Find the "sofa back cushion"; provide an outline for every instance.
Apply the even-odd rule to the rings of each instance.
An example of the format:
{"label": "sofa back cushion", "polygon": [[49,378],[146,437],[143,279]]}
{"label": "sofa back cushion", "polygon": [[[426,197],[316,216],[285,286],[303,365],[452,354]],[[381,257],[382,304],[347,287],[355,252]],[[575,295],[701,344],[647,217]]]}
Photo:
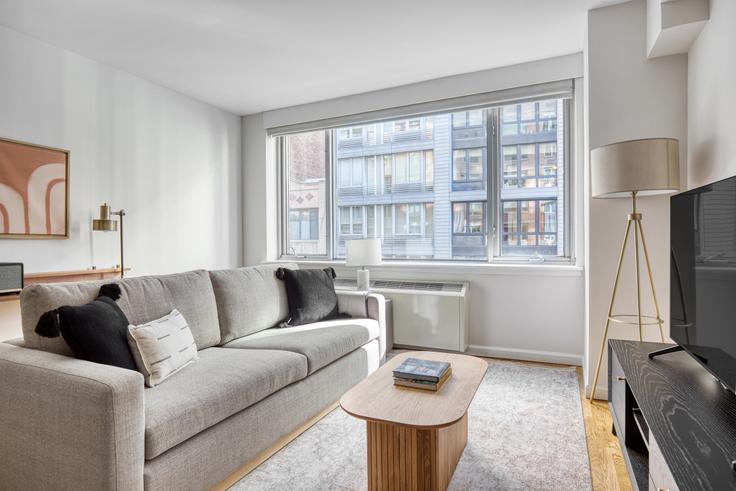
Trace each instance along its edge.
{"label": "sofa back cushion", "polygon": [[272,327],[289,318],[289,309],[284,282],[276,278],[275,271],[282,266],[298,270],[298,265],[291,264],[265,265],[225,270],[209,271],[216,299],[221,332],[221,344],[226,343],[234,339]]}
{"label": "sofa back cushion", "polygon": [[121,297],[117,300],[117,304],[125,314],[131,324],[141,324],[162,317],[176,308],[187,319],[198,349],[202,349],[219,344],[220,338],[216,303],[211,283],[207,271],[199,270],[168,275],[128,278],[121,280],[106,280],[72,283],[35,284],[24,288],[20,297],[23,333],[26,347],[71,356],[71,350],[62,338],[42,338],[33,331],[41,315],[48,311],[66,305],[81,305],[89,302],[97,297],[101,284],[117,282],[121,288]]}

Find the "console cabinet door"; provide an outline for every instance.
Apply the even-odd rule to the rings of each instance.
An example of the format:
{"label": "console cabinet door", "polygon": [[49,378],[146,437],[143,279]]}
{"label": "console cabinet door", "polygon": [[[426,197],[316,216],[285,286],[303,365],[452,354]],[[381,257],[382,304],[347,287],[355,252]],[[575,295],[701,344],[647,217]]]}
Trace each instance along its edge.
{"label": "console cabinet door", "polygon": [[653,483],[656,491],[680,491],[666,463],[659,447],[656,441],[650,434],[649,439],[649,467],[650,479]]}
{"label": "console cabinet door", "polygon": [[626,441],[625,437],[626,425],[626,384],[624,376],[624,372],[615,354],[611,350],[611,380],[610,384],[611,390],[610,399],[613,411],[612,412],[613,417],[616,418],[617,426],[619,430],[622,434],[620,436],[622,441]]}

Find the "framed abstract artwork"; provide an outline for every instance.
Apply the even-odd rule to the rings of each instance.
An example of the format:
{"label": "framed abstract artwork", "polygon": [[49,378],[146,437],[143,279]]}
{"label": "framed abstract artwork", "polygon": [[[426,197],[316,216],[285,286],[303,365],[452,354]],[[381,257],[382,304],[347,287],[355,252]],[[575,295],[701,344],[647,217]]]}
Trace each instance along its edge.
{"label": "framed abstract artwork", "polygon": [[68,238],[69,226],[68,220],[69,200],[69,151],[22,142],[0,138],[0,238]]}

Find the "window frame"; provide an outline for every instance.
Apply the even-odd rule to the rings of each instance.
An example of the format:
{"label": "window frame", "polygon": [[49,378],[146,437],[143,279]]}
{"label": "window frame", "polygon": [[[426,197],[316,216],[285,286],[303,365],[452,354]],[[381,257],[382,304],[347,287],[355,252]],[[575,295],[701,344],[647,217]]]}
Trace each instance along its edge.
{"label": "window frame", "polygon": [[[492,151],[496,161],[492,171],[488,172],[489,176],[488,186],[493,198],[488,200],[492,209],[488,214],[490,235],[489,240],[489,263],[504,264],[546,263],[553,264],[574,264],[575,258],[573,247],[574,241],[573,206],[573,185],[575,178],[572,159],[573,137],[572,133],[575,102],[575,95],[569,98],[562,98],[563,152],[562,168],[563,176],[563,242],[563,255],[533,255],[523,256],[503,255],[501,250],[503,235],[502,197],[503,183],[503,145],[501,145],[503,121],[500,114],[502,106],[497,106],[489,110],[488,138],[489,152]],[[547,99],[541,96],[535,105],[535,117],[539,112],[539,101]],[[519,198],[520,200],[545,199],[545,194],[538,197]],[[535,188],[543,191],[551,188]],[[560,148],[559,144],[557,150],[559,156]]]}
{"label": "window frame", "polygon": [[288,188],[290,180],[289,172],[288,143],[289,134],[273,139],[273,154],[277,162],[276,173],[278,194],[277,205],[278,218],[277,231],[277,241],[279,253],[279,258],[312,258],[318,260],[330,260],[333,256],[333,239],[331,231],[333,226],[334,214],[332,210],[332,204],[337,191],[336,174],[333,170],[334,155],[333,148],[333,140],[337,139],[337,133],[326,129],[310,131],[325,131],[325,207],[326,211],[325,216],[325,253],[308,255],[289,254],[289,217]]}
{"label": "window frame", "polygon": [[[486,147],[479,147],[485,157],[483,169],[486,189],[484,232],[487,239],[488,258],[482,260],[452,259],[393,259],[387,256],[386,261],[397,262],[415,261],[499,264],[541,262],[553,264],[574,264],[575,258],[572,248],[575,233],[573,219],[574,214],[573,189],[574,185],[572,120],[575,106],[575,90],[569,95],[550,95],[529,96],[516,101],[512,100],[483,105],[444,109],[417,115],[394,116],[390,119],[366,121],[362,125],[376,125],[376,141],[388,122],[395,131],[395,120],[407,121],[406,132],[417,131],[408,129],[408,120],[419,120],[419,131],[425,131],[425,118],[437,114],[450,113],[450,130],[454,129],[453,121],[455,112],[468,111],[476,109],[485,110]],[[503,232],[502,203],[511,199],[503,199],[501,193],[503,186],[503,158],[501,140],[503,123],[501,115],[502,106],[527,102],[535,102],[535,124],[550,118],[539,118],[540,102],[549,99],[562,99],[563,144],[561,149],[558,141],[557,152],[563,151],[562,167],[563,213],[557,217],[563,220],[563,254],[559,256],[506,256],[501,254],[501,245]],[[335,255],[337,248],[339,220],[337,208],[332,206],[337,196],[336,145],[339,139],[338,132],[342,125],[323,128],[326,134],[325,197],[326,217],[326,254],[303,256],[288,253],[288,204],[286,200],[288,192],[288,149],[284,142],[290,133],[274,134],[275,154],[277,161],[277,176],[279,195],[278,258],[307,258],[318,260],[339,260]],[[376,193],[385,193],[384,155],[375,155]],[[374,205],[375,209],[375,235],[383,234],[384,226],[383,205]],[[421,163],[420,180],[422,187],[426,186],[425,150],[420,150]],[[426,227],[426,203],[421,202],[421,228],[423,234]],[[391,187],[396,186],[395,158],[391,154]],[[540,142],[535,147],[535,172],[539,174]],[[451,159],[450,182],[478,182],[474,181],[454,181],[455,158]],[[367,233],[366,204],[362,204],[363,210],[363,234]],[[468,148],[452,150],[465,150],[465,166],[469,171]],[[395,206],[392,206],[392,229],[396,227]],[[451,223],[454,215],[453,204],[464,200],[450,201]],[[433,154],[433,186],[436,185],[434,149]],[[519,200],[544,200],[546,196],[539,196]],[[353,122],[343,125],[349,127],[361,126],[361,122]],[[523,124],[517,112],[517,125]],[[451,225],[450,236],[457,235]],[[408,170],[410,152],[406,152]],[[365,174],[365,157],[361,168]],[[365,176],[362,185],[364,189],[367,185]],[[394,201],[391,205],[408,204]],[[362,138],[366,139],[366,131],[362,131]],[[560,124],[559,109],[556,121]]]}

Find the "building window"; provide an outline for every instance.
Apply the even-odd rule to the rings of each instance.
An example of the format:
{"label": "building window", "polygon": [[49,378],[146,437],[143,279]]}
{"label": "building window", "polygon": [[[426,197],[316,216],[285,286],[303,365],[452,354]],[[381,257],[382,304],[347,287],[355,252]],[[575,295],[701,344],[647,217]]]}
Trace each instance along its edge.
{"label": "building window", "polygon": [[503,157],[503,187],[507,189],[522,188],[553,187],[557,186],[557,169],[558,165],[557,144],[555,140],[552,142],[523,144],[524,145],[506,145],[502,147]]}
{"label": "building window", "polygon": [[557,131],[557,112],[558,100],[553,99],[535,102],[527,102],[503,107],[502,124],[502,128],[505,135],[525,135],[539,133],[551,133]]}
{"label": "building window", "polygon": [[547,200],[524,200],[502,201],[502,208],[503,224],[502,251],[508,255],[536,255],[543,256],[557,254],[557,201],[553,199]]}
{"label": "building window", "polygon": [[339,130],[338,135],[340,139],[353,139],[362,138],[363,132],[363,127],[353,127],[351,128],[343,128]]}
{"label": "building window", "polygon": [[482,148],[453,150],[453,181],[458,182],[479,181],[483,181],[483,173],[484,161]]}
{"label": "building window", "polygon": [[479,235],[484,233],[486,219],[485,214],[485,202],[455,202],[452,207],[453,213],[453,233],[457,235]]}
{"label": "building window", "polygon": [[[282,168],[282,256],[319,256],[334,259],[344,258],[347,240],[358,237],[377,237],[381,239],[385,259],[460,260],[484,261],[569,260],[568,176],[570,143],[568,134],[570,98],[530,101],[426,115],[276,137]],[[468,128],[488,128],[494,131],[475,131]],[[303,244],[316,243],[310,250]]]}
{"label": "building window", "polygon": [[319,209],[315,208],[310,209],[296,210],[290,210],[289,215],[290,238],[295,241],[304,240],[309,240],[314,241],[319,239]]}
{"label": "building window", "polygon": [[338,164],[338,177],[339,187],[343,188],[348,187],[359,187],[363,186],[364,159],[362,158],[339,159]]}
{"label": "building window", "polygon": [[484,110],[472,110],[470,111],[466,111],[456,112],[452,114],[452,125],[454,129],[459,129],[473,127],[478,127],[483,125],[484,117]]}

